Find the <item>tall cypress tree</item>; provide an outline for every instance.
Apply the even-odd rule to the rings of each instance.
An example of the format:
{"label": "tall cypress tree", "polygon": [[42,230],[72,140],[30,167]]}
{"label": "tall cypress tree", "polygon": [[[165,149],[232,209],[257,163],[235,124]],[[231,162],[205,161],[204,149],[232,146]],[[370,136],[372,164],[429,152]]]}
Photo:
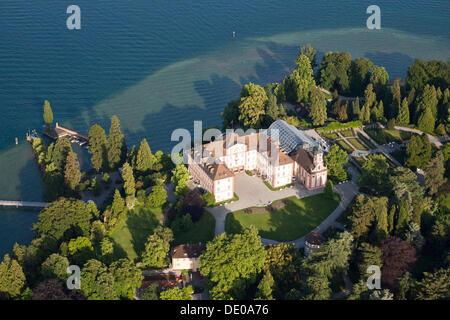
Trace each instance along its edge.
{"label": "tall cypress tree", "polygon": [[319,89],[315,88],[314,87],[311,91],[310,97],[311,105],[311,110],[309,115],[312,120],[314,126],[315,125],[323,125],[325,122],[327,118],[327,114],[326,101],[323,95]]}
{"label": "tall cypress tree", "polygon": [[100,125],[96,124],[90,128],[89,135],[89,151],[92,155],[91,160],[92,165],[97,171],[105,165],[106,159],[106,134],[103,128]]}
{"label": "tall cypress tree", "polygon": [[131,208],[134,207],[136,189],[135,188],[135,181],[133,173],[133,169],[131,167],[128,163],[125,163],[122,170],[122,177],[124,181],[124,186],[126,197],[127,206]]}
{"label": "tall cypress tree", "polygon": [[49,128],[50,128],[53,122],[53,114],[51,106],[49,101],[47,100],[45,100],[44,105],[44,111],[43,116],[44,120],[48,127]]}
{"label": "tall cypress tree", "polygon": [[126,147],[124,134],[121,131],[120,126],[120,122],[117,116],[113,115],[111,118],[111,124],[107,141],[107,156],[109,168],[112,170],[116,169],[122,162],[126,155]]}
{"label": "tall cypress tree", "polygon": [[153,161],[153,156],[151,152],[151,150],[146,139],[143,139],[138,150],[136,162],[136,169],[139,173],[143,174],[148,173],[151,169],[152,171]]}
{"label": "tall cypress tree", "polygon": [[408,99],[406,98],[404,98],[401,104],[398,115],[396,121],[398,125],[408,125],[410,122],[410,115],[409,110]]}
{"label": "tall cypress tree", "polygon": [[352,116],[353,120],[359,120],[360,118],[361,111],[360,108],[359,97],[357,97],[352,103]]}
{"label": "tall cypress tree", "polygon": [[410,208],[409,203],[405,200],[400,201],[398,216],[396,227],[396,231],[397,235],[403,235],[403,231],[404,233],[407,229],[410,218]]}
{"label": "tall cypress tree", "polygon": [[80,165],[79,162],[77,158],[77,154],[73,152],[69,152],[67,156],[65,168],[65,181],[67,186],[73,191],[74,191],[76,187],[79,183],[81,179]]}

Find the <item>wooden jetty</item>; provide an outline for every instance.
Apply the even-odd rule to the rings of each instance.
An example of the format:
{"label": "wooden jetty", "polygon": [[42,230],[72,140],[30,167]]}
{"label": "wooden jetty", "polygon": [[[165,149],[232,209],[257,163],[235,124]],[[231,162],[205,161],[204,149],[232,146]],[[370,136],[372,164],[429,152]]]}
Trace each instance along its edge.
{"label": "wooden jetty", "polygon": [[0,206],[11,207],[21,207],[40,208],[44,208],[48,206],[49,204],[50,203],[42,202],[38,202],[18,201],[14,201],[4,200],[0,200]]}

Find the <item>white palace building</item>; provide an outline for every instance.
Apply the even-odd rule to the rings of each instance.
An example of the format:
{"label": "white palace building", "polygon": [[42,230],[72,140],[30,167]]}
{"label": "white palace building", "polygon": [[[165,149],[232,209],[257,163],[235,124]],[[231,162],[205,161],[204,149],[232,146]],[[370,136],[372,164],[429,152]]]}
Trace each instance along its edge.
{"label": "white palace building", "polygon": [[267,130],[240,136],[234,132],[224,135],[222,139],[205,144],[199,150],[195,148],[185,152],[185,159],[191,176],[198,181],[203,188],[214,195],[216,202],[225,201],[234,198],[234,177],[235,173],[247,170],[256,170],[272,187],[276,188],[293,183],[294,178],[303,184],[308,189],[312,189],[325,186],[327,179],[327,170],[323,160],[323,153],[324,145],[300,130],[282,120],[276,120]]}

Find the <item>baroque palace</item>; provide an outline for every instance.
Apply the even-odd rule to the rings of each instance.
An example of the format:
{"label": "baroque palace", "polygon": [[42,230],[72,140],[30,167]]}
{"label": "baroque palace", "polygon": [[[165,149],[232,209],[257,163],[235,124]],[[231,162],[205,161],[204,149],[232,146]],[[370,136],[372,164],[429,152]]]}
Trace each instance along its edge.
{"label": "baroque palace", "polygon": [[201,146],[201,152],[195,148],[188,150],[184,155],[191,176],[206,190],[214,195],[217,202],[225,201],[234,198],[234,174],[245,170],[256,171],[274,188],[291,184],[295,181],[299,181],[308,189],[323,187],[327,180],[327,170],[323,158],[323,145],[307,134],[282,120],[276,120],[268,129],[258,133],[253,133],[240,136],[234,132],[224,135],[222,139],[210,142]]}

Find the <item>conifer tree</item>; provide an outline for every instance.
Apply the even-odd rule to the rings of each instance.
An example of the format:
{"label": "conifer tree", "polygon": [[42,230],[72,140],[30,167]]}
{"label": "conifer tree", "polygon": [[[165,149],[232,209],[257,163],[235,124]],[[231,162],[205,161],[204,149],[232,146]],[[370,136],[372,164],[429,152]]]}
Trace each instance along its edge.
{"label": "conifer tree", "polygon": [[266,271],[257,288],[256,297],[257,300],[273,300],[272,291],[272,289],[274,285],[274,279],[270,272],[271,271]]}
{"label": "conifer tree", "polygon": [[49,128],[50,128],[53,122],[53,114],[51,106],[49,101],[47,100],[45,100],[44,105],[44,111],[43,116],[44,120],[48,127]]}
{"label": "conifer tree", "polygon": [[135,181],[133,173],[133,169],[131,167],[128,163],[125,163],[122,170],[122,177],[124,181],[124,186],[126,197],[126,202],[128,207],[130,208],[134,207],[135,199],[135,195],[136,191],[135,186]]}
{"label": "conifer tree", "polygon": [[112,170],[116,169],[122,162],[124,160],[126,153],[126,147],[124,134],[121,131],[120,126],[120,122],[117,116],[113,115],[111,118],[111,124],[108,137],[107,138],[107,157],[109,168]]}
{"label": "conifer tree", "polygon": [[408,125],[410,122],[410,115],[409,110],[408,99],[406,98],[404,98],[401,104],[398,115],[396,119],[396,121],[400,126],[404,125]]}
{"label": "conifer tree", "polygon": [[74,191],[76,187],[79,183],[81,179],[80,165],[77,156],[77,154],[73,152],[69,152],[67,156],[65,168],[65,181],[67,186],[73,191]]}
{"label": "conifer tree", "polygon": [[410,218],[410,209],[408,201],[404,200],[400,201],[398,216],[396,227],[396,231],[397,235],[401,235],[405,232],[408,227],[409,222]]}
{"label": "conifer tree", "polygon": [[360,120],[360,114],[361,112],[360,108],[359,97],[357,97],[352,103],[352,116],[353,120]]}
{"label": "conifer tree", "polygon": [[152,169],[153,163],[153,156],[151,152],[151,150],[148,144],[146,139],[142,139],[140,146],[137,153],[136,165],[136,169],[139,173],[144,174],[148,173]]}
{"label": "conifer tree", "polygon": [[104,166],[106,158],[106,134],[103,128],[100,125],[96,124],[90,128],[89,135],[89,151],[92,155],[91,160],[92,166],[98,171]]}
{"label": "conifer tree", "polygon": [[312,120],[314,126],[322,125],[324,124],[327,118],[327,114],[326,101],[323,95],[319,89],[315,88],[314,87],[311,91],[310,96],[311,106],[311,110],[309,115]]}

